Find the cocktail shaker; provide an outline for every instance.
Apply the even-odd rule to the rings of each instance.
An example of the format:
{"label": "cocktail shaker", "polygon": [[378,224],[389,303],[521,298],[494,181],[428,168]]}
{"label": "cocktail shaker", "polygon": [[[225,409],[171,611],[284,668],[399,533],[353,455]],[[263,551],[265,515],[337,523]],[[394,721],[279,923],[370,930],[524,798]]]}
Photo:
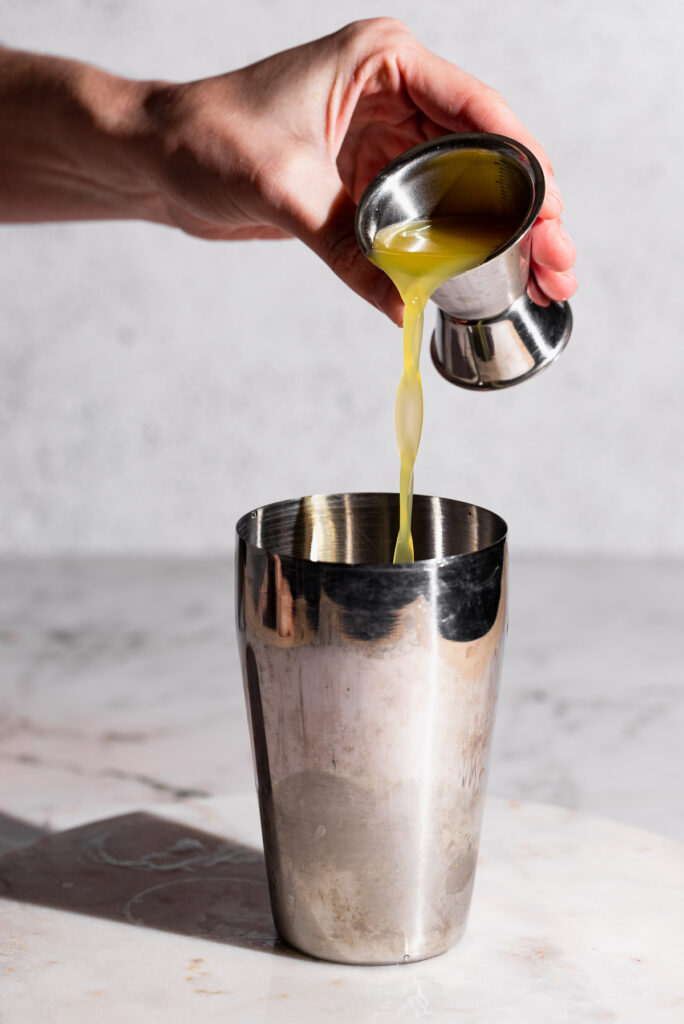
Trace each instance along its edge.
{"label": "cocktail shaker", "polygon": [[358,493],[307,497],[254,509],[237,522],[237,628],[252,741],[271,903],[278,933],[291,946],[322,959],[359,964],[403,963],[433,956],[454,945],[465,929],[475,873],[506,622],[506,524],[498,515],[467,503],[416,494],[412,505],[416,562],[392,565],[399,513],[397,494]]}
{"label": "cocktail shaker", "polygon": [[537,305],[526,292],[530,269],[531,229],[541,209],[545,191],[544,175],[538,160],[525,146],[512,139],[489,133],[463,133],[443,136],[413,148],[389,163],[369,184],[358,203],[355,234],[363,251],[368,254],[379,229],[401,222],[462,214],[495,214],[513,217],[518,227],[506,244],[494,252],[482,265],[448,280],[431,297],[439,308],[430,350],[436,367],[445,378],[461,387],[488,391],[522,382],[550,364],[563,350],[571,334],[572,318],[568,302],[552,302],[547,306]]}

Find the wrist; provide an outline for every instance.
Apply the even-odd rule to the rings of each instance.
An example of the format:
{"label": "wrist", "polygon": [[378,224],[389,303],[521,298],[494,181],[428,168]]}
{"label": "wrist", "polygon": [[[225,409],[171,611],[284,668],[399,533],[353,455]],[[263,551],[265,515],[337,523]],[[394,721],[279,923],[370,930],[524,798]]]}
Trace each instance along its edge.
{"label": "wrist", "polygon": [[68,118],[63,131],[71,131],[71,148],[90,181],[96,200],[109,208],[113,217],[165,222],[164,207],[155,172],[153,130],[147,111],[147,101],[152,84],[116,76],[87,65],[76,65],[70,88],[78,116]]}
{"label": "wrist", "polygon": [[138,143],[148,180],[155,185],[161,212],[158,218],[191,234],[206,238],[252,238],[251,229],[259,217],[255,165],[249,142],[253,127],[245,116],[236,78],[240,73],[233,72],[212,78],[187,83],[149,82],[144,85],[142,132]]}

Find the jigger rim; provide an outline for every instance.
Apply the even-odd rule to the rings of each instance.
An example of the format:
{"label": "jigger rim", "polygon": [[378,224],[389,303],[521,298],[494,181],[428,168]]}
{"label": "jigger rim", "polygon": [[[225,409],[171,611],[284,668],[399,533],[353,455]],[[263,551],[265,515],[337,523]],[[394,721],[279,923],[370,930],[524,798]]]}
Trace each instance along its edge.
{"label": "jigger rim", "polygon": [[463,551],[447,554],[440,554],[427,558],[417,558],[412,562],[394,564],[390,561],[334,561],[307,557],[289,552],[280,545],[256,542],[254,538],[255,521],[259,521],[259,513],[276,515],[304,502],[315,504],[338,502],[342,508],[350,500],[357,503],[369,502],[384,503],[399,508],[399,492],[381,492],[359,491],[314,494],[267,503],[249,511],[237,520],[235,529],[238,541],[259,552],[277,557],[285,564],[315,567],[315,571],[333,569],[337,571],[410,572],[420,573],[481,555],[494,549],[507,541],[508,525],[501,515],[473,502],[421,494],[413,494],[414,511],[419,504],[440,503],[455,511],[477,514],[490,520],[492,539]]}
{"label": "jigger rim", "polygon": [[530,229],[536,220],[544,200],[546,188],[545,176],[539,160],[530,149],[515,139],[494,133],[478,132],[465,132],[448,134],[423,142],[400,154],[392,160],[368,183],[358,202],[355,217],[355,233],[358,244],[366,256],[370,252],[377,229],[371,238],[370,224],[373,200],[390,179],[408,165],[426,163],[434,156],[465,149],[494,151],[515,160],[531,173],[530,177],[533,187],[531,204],[520,225],[509,239],[487,257],[485,264],[518,243]]}

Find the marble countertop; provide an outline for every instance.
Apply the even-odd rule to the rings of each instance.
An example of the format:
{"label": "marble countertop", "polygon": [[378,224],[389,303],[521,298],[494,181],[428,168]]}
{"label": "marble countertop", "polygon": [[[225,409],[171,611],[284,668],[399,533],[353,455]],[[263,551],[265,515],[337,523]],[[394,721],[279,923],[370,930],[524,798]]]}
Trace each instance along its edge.
{"label": "marble countertop", "polygon": [[[492,761],[489,801],[470,929],[463,943],[441,959],[399,968],[339,968],[293,956],[276,947],[263,898],[263,881],[250,883],[258,897],[240,926],[253,937],[233,942],[232,905],[217,904],[203,919],[147,920],[141,886],[127,895],[132,918],[115,901],[97,917],[76,913],[84,872],[55,898],[47,896],[38,873],[34,891],[2,904],[2,1019],[12,1023],[44,1020],[167,1021],[219,1018],[238,1022],[308,1020],[407,1021],[461,1019],[470,1022],[682,1019],[674,985],[677,920],[672,894],[682,891],[682,848],[669,840],[684,839],[681,762],[684,564],[517,559],[511,559],[511,618]],[[229,561],[124,561],[0,562],[0,847],[20,889],[29,855],[71,857],[80,837],[64,830],[143,812],[160,822],[162,850],[170,823],[211,834],[198,842],[231,842],[248,851],[245,870],[262,873],[248,733],[233,631],[232,568]]]}
{"label": "marble countertop", "polygon": [[285,1024],[328,1021],[399,1024],[406,1022],[463,1020],[471,1024],[569,1024],[610,1021],[675,1023],[682,1020],[681,958],[677,943],[684,911],[684,866],[680,844],[644,831],[554,807],[489,799],[469,929],[461,943],[440,958],[404,966],[363,968],[324,963],[295,953],[278,942],[271,922],[255,800],[251,794],[152,807],[58,833],[8,853],[0,861],[0,901],[3,925],[2,992],[8,1023],[53,1020],[172,1024],[189,1021]]}

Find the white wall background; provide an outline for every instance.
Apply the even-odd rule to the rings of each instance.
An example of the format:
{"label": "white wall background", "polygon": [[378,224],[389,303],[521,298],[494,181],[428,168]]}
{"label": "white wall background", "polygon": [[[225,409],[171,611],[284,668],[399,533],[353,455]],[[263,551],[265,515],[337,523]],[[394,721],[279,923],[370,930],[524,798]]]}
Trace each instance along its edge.
{"label": "white wall background", "polygon": [[[322,4],[279,0],[0,0],[0,37],[5,43],[87,59],[129,76],[180,79],[218,73],[333,29],[356,17],[384,13],[403,18],[425,44],[497,87],[550,152],[566,201],[565,222],[579,249],[574,338],[559,364],[532,382],[503,393],[475,396],[446,384],[424,359],[425,425],[416,474],[417,491],[474,500],[506,516],[516,550],[684,555],[684,494],[682,284],[684,259],[681,7],[673,0],[518,0]],[[315,491],[396,489],[397,474],[392,405],[401,363],[400,332],[350,292],[299,243],[206,243],[144,223],[0,227],[0,552],[218,552],[232,548],[234,519],[251,506]]]}

